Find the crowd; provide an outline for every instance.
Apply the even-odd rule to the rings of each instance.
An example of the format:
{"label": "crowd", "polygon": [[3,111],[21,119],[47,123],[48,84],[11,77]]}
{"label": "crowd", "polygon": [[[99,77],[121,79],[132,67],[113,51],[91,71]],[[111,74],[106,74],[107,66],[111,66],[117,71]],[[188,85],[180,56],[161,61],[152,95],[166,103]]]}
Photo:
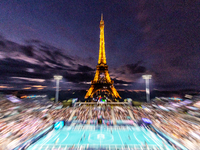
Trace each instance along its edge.
{"label": "crowd", "polygon": [[37,134],[55,122],[61,120],[68,120],[73,110],[72,108],[64,108],[62,109],[47,109],[43,111],[38,111],[26,112],[22,114],[15,115],[15,116],[3,119],[0,119],[0,150],[2,149],[4,150],[16,147],[16,146]]}
{"label": "crowd", "polygon": [[58,110],[54,109],[51,109],[46,112],[51,116],[51,118],[55,121],[64,120],[68,120],[71,115],[71,114],[73,110],[72,108],[67,108],[69,109],[63,108],[61,109],[56,109]]}
{"label": "crowd", "polygon": [[114,109],[115,119],[118,120],[128,120],[127,116],[128,117],[130,117],[128,110],[126,107],[122,106],[121,107],[115,106]]}
{"label": "crowd", "polygon": [[19,144],[23,142],[37,133],[43,130],[47,127],[53,123],[53,120],[48,116],[41,112],[33,112],[29,113],[25,113],[22,115],[18,115],[5,120],[0,120],[0,148],[4,149],[4,150],[13,148],[17,146]]}
{"label": "crowd", "polygon": [[9,101],[5,99],[4,99],[0,101],[0,119],[3,119],[8,117],[19,113],[19,109],[20,107],[16,104]]}
{"label": "crowd", "polygon": [[108,120],[112,120],[111,109],[110,107],[102,107],[98,106],[100,107],[94,107],[92,110],[92,115],[91,120],[97,120],[98,117],[102,117],[102,119]]}
{"label": "crowd", "polygon": [[90,107],[89,107],[85,105],[78,107],[75,111],[74,117],[75,115],[76,119],[77,120],[84,121],[89,119],[89,117]]}
{"label": "crowd", "polygon": [[67,119],[70,117],[71,111],[73,109],[56,109],[56,108],[61,106],[62,108],[61,102],[56,104],[52,102],[47,99],[31,99],[25,100],[27,99],[19,100],[15,96],[10,96],[10,101],[6,96],[0,95],[0,150],[4,150],[11,149],[22,143],[31,137],[37,134],[49,126],[54,122],[57,120]]}
{"label": "crowd", "polygon": [[158,109],[153,109],[151,108],[147,110],[139,108],[134,108],[132,107],[131,109],[134,117],[137,121],[141,120],[143,118],[147,118],[151,120],[153,125],[159,130],[169,136],[178,141],[185,146],[191,150],[197,150],[200,145],[200,126],[199,124],[195,124],[192,122],[187,121],[189,120],[184,120],[183,117],[185,115],[178,114],[180,113],[169,111],[165,111]]}
{"label": "crowd", "polygon": [[[126,120],[132,118],[136,122],[142,121],[142,118],[147,118],[152,121],[152,125],[162,132],[171,137],[185,146],[189,149],[192,150],[198,149],[200,145],[200,125],[193,122],[187,119],[188,115],[186,114],[181,114],[175,111],[167,111],[153,107],[153,103],[151,104],[144,104],[145,108],[121,105],[117,106],[111,105],[112,106],[104,105],[98,105],[94,106],[82,105],[78,107],[60,108],[61,104],[55,104],[50,101],[44,102],[47,100],[41,101],[35,100],[35,103],[26,102],[18,103],[13,103],[9,101],[4,98],[1,98],[0,103],[0,150],[3,149],[4,150],[13,148],[35,135],[49,126],[54,122],[61,120],[67,121],[70,117],[74,117],[75,120],[83,121],[90,120],[97,120],[98,116],[105,120]],[[166,103],[159,102],[160,105],[164,105]]]}

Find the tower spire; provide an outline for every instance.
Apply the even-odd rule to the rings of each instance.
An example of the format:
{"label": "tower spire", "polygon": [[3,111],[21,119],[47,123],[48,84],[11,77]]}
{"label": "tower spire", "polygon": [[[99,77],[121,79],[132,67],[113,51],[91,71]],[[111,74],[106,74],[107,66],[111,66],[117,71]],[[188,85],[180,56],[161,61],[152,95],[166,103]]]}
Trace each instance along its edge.
{"label": "tower spire", "polygon": [[100,36],[99,51],[99,55],[98,64],[106,64],[106,58],[105,51],[105,47],[104,32],[104,25],[103,14],[101,14],[100,29]]}

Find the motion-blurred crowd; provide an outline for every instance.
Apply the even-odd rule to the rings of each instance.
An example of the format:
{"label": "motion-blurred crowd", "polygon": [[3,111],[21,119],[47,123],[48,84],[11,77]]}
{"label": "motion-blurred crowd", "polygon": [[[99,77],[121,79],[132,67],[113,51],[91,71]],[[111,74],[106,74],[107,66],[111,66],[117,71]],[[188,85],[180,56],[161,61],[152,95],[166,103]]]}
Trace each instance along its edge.
{"label": "motion-blurred crowd", "polygon": [[90,105],[86,103],[75,107],[62,108],[62,104],[60,103],[55,104],[47,99],[36,99],[35,101],[29,102],[22,101],[17,103],[7,100],[4,96],[0,95],[0,150],[12,149],[13,148],[34,136],[51,125],[55,122],[61,120],[69,121],[70,120],[86,121],[89,122],[89,120],[97,120],[99,117],[105,120],[111,120],[116,123],[115,120],[133,120],[134,122],[138,122],[142,120],[142,118],[147,118],[152,121],[152,125],[157,129],[162,132],[179,142],[185,146],[189,149],[198,149],[200,145],[200,119],[194,116],[190,115],[184,111],[176,111],[163,109],[159,109],[159,107],[155,107],[155,105],[167,105],[170,103],[166,102],[164,103],[160,101],[157,104],[153,103],[143,104],[143,107],[134,107],[127,104],[122,105],[118,104],[106,105],[107,104],[99,105]]}
{"label": "motion-blurred crowd", "polygon": [[134,117],[137,121],[142,120],[142,118],[147,118],[152,121],[152,125],[157,129],[165,134],[170,137],[174,139],[191,150],[195,150],[199,149],[200,143],[200,119],[196,118],[196,121],[193,116],[188,116],[188,114],[184,114],[179,112],[170,111],[166,111],[159,109],[155,109],[148,105],[148,109],[137,108],[133,107],[130,108]]}

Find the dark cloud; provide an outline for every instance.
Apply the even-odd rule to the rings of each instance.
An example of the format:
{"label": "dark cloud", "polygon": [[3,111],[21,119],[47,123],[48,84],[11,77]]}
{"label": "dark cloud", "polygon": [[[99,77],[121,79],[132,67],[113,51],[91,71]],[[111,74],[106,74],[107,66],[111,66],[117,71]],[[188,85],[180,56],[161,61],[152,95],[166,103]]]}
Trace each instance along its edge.
{"label": "dark cloud", "polygon": [[78,72],[87,72],[96,71],[90,67],[81,65],[79,63],[78,67],[77,71],[78,69]]}
{"label": "dark cloud", "polygon": [[[48,88],[52,88],[52,86],[56,86],[52,82],[54,74],[59,74],[64,76],[64,82],[69,82],[73,84],[72,87],[76,85],[81,88],[86,86],[85,82],[90,82],[94,78],[95,70],[89,66],[88,66],[80,61],[76,61],[73,57],[65,54],[63,54],[62,50],[49,45],[37,40],[26,41],[27,45],[20,45],[14,42],[3,39],[4,44],[8,48],[4,49],[1,49],[2,58],[0,60],[0,70],[1,74],[0,79],[1,84],[12,86],[17,89],[18,88],[31,87],[29,86],[36,85],[47,86]],[[66,86],[66,85],[62,83],[61,85]],[[13,46],[15,49],[14,51]]]}
{"label": "dark cloud", "polygon": [[115,78],[113,80],[115,84],[131,84],[131,82],[127,82],[122,80],[119,80]]}
{"label": "dark cloud", "polygon": [[34,55],[33,51],[33,47],[31,46],[22,46],[21,49],[23,50],[24,54],[25,54],[29,57],[33,57]]}
{"label": "dark cloud", "polygon": [[3,41],[2,41],[0,41],[0,46],[4,47],[5,49],[6,45]]}
{"label": "dark cloud", "polygon": [[75,83],[85,82],[89,82],[93,80],[94,76],[94,75],[95,74],[86,72],[80,73],[71,74],[67,72],[66,72],[63,77],[68,81]]}
{"label": "dark cloud", "polygon": [[127,69],[127,71],[128,69],[130,74],[143,73],[146,71],[146,68],[142,66],[140,66],[137,64],[128,64],[125,66]]}
{"label": "dark cloud", "polygon": [[[47,69],[42,67],[41,66],[29,63],[25,61],[20,60],[16,60],[8,58],[5,59],[0,61],[0,67],[1,77],[7,77],[5,78],[14,77],[22,77],[35,78],[46,79],[50,79],[53,77],[49,75],[51,74],[46,74],[45,70]],[[35,70],[36,71],[32,72],[31,73],[26,71],[27,68],[31,68]]]}
{"label": "dark cloud", "polygon": [[148,70],[143,66],[141,66],[142,62],[140,61],[139,61],[135,64],[127,64],[116,69],[117,74],[118,73],[125,74],[131,74],[129,75],[133,74],[144,73]]}

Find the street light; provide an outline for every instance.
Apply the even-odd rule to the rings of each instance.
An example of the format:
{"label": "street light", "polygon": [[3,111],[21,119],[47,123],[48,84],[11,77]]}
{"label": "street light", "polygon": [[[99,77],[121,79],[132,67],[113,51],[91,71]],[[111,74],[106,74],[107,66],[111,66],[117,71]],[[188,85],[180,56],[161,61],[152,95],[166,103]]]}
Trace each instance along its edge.
{"label": "street light", "polygon": [[145,78],[146,86],[146,97],[148,104],[150,101],[150,96],[149,83],[149,79],[151,79],[152,75],[143,75],[144,76],[142,76],[144,80]]}
{"label": "street light", "polygon": [[54,75],[54,79],[56,80],[56,104],[58,102],[59,92],[59,82],[63,77],[60,75]]}

